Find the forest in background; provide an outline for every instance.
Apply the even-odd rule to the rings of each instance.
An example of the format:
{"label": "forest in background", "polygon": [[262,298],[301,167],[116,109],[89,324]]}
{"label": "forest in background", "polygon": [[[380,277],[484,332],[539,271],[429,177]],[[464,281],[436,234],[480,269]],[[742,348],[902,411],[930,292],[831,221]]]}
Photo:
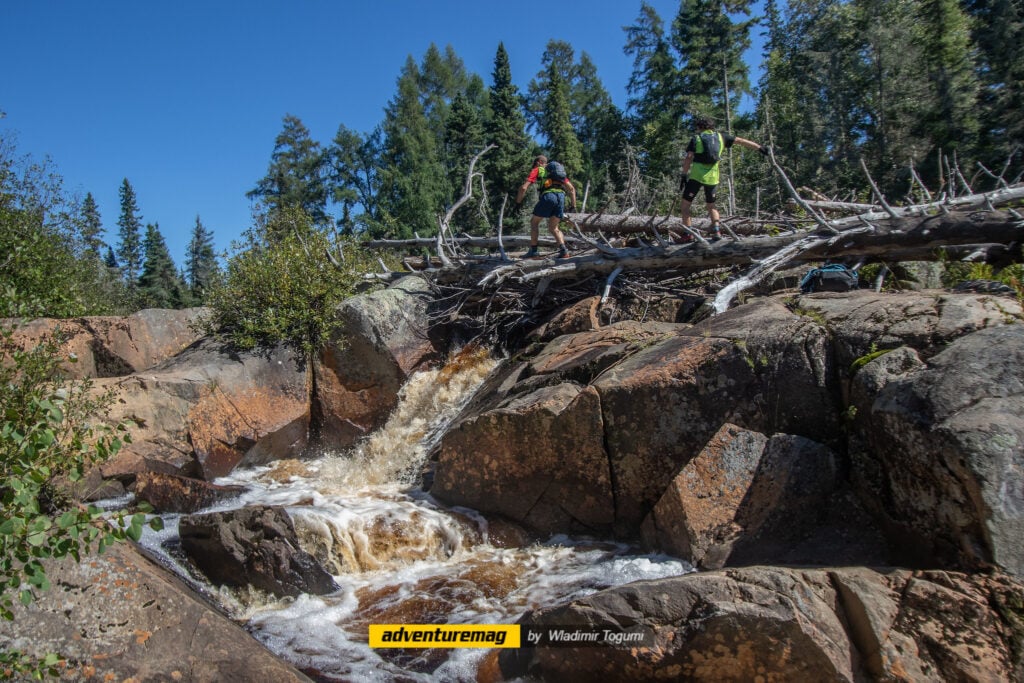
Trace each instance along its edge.
{"label": "forest in background", "polygon": [[[564,162],[589,211],[667,213],[677,199],[679,166],[695,113],[713,116],[721,129],[772,146],[793,183],[837,199],[863,200],[870,196],[860,159],[889,200],[918,199],[926,186],[935,194],[949,187],[955,167],[980,191],[998,173],[1021,166],[1024,9],[1018,0],[836,0],[764,2],[764,17],[752,17],[752,0],[683,0],[675,16],[664,17],[642,2],[635,23],[624,28],[624,53],[634,63],[624,110],[615,105],[588,55],[561,41],[548,41],[539,69],[523,92],[514,85],[507,52],[499,43],[488,79],[468,71],[454,49],[431,45],[419,60],[409,54],[380,124],[370,132],[353,131],[342,122],[331,142],[315,141],[299,117],[285,114],[267,169],[248,194],[261,208],[244,240],[226,262],[213,253],[212,235],[197,217],[184,269],[172,263],[157,222],[143,225],[130,180],[123,180],[116,238],[106,244],[98,209],[89,193],[81,200],[65,197],[53,167],[18,156],[11,139],[0,141],[0,277],[9,311],[58,317],[206,303],[217,289],[236,298],[255,283],[239,279],[240,261],[266,259],[297,226],[334,244],[363,238],[429,236],[437,231],[438,217],[462,195],[470,160],[490,143],[497,146],[480,159],[473,200],[460,207],[451,224],[456,231],[478,234],[493,231],[501,218],[507,231],[521,225],[526,213],[510,204],[538,151]],[[788,198],[764,158],[737,150],[723,160],[727,215],[779,209]],[[741,58],[756,30],[764,33],[763,60],[757,72]],[[295,257],[318,259],[299,246]]]}

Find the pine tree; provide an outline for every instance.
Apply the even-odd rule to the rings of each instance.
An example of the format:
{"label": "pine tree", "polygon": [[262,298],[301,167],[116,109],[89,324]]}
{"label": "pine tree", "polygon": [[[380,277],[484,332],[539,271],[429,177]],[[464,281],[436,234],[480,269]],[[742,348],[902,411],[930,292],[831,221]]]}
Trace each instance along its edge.
{"label": "pine tree", "polygon": [[245,196],[265,202],[272,212],[288,207],[299,207],[317,224],[326,223],[327,186],[324,180],[325,168],[325,156],[317,142],[312,139],[309,130],[298,117],[289,114],[284,117],[283,129],[276,138],[267,174]]}
{"label": "pine tree", "polygon": [[957,0],[921,0],[915,13],[916,42],[920,47],[925,76],[932,85],[919,132],[939,148],[945,150],[973,151],[978,132],[977,106],[978,90],[972,51],[969,19]]}
{"label": "pine tree", "polygon": [[218,266],[213,241],[213,233],[206,229],[197,215],[186,253],[186,277],[181,279],[188,283],[191,297],[194,302],[202,303],[209,288],[213,285],[218,272]]}
{"label": "pine tree", "polygon": [[146,234],[143,244],[145,259],[138,285],[142,303],[145,307],[156,308],[177,308],[183,304],[183,286],[178,277],[178,272],[167,247],[158,225],[154,223],[146,225]]}
{"label": "pine tree", "polygon": [[749,92],[749,69],[741,57],[750,44],[749,32],[753,21],[734,22],[731,16],[742,13],[749,16],[752,0],[684,0],[673,24],[672,43],[680,58],[680,88],[688,97],[682,102],[689,114],[701,113],[713,116],[724,123],[738,104],[740,95]]}
{"label": "pine tree", "polygon": [[[490,196],[489,205],[494,216],[498,213],[506,196],[510,203],[516,195],[517,189],[529,171],[531,154],[530,141],[525,131],[526,123],[522,110],[518,88],[513,84],[509,58],[503,43],[499,43],[495,56],[489,98],[491,114],[485,125],[486,141],[498,146],[481,160]],[[506,214],[510,212],[512,206],[506,205]]]}
{"label": "pine tree", "polygon": [[121,209],[118,221],[119,231],[119,243],[117,249],[117,254],[122,270],[122,275],[130,292],[135,292],[138,276],[142,266],[143,252],[141,229],[141,219],[134,190],[127,178],[124,178],[119,192]]}

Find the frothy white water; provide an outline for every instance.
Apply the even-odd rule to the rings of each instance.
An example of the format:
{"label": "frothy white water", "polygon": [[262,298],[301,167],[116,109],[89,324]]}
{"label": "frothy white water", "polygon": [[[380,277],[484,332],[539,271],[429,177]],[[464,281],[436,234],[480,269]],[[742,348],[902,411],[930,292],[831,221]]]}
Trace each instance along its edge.
{"label": "frothy white water", "polygon": [[[241,621],[274,652],[322,681],[366,680],[472,681],[487,650],[373,650],[366,643],[369,623],[513,623],[528,609],[555,604],[630,581],[677,575],[693,570],[687,563],[665,556],[631,556],[628,546],[558,537],[526,547],[500,547],[482,516],[472,510],[446,509],[414,485],[425,460],[448,424],[496,364],[481,354],[463,357],[441,370],[421,373],[409,381],[388,424],[348,454],[331,453],[310,461],[286,461],[235,472],[217,482],[244,485],[247,492],[210,510],[232,509],[249,505],[284,505],[294,522],[302,547],[332,573],[340,589],[329,595],[279,599],[250,590],[209,589],[230,615]],[[165,531],[146,533],[143,544],[165,556],[169,565],[188,578],[190,568],[163,549],[177,542],[177,517],[168,516]]]}

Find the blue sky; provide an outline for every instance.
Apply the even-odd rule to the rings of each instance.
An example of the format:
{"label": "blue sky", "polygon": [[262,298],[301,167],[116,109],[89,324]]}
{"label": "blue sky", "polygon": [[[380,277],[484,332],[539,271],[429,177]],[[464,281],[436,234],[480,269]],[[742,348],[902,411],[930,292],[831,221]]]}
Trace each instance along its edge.
{"label": "blue sky", "polygon": [[[333,0],[248,1],[182,0],[173,3],[114,0],[0,0],[0,43],[6,65],[0,85],[0,126],[5,134],[15,133],[19,152],[39,159],[48,155],[71,193],[91,192],[98,203],[109,243],[117,242],[118,190],[124,177],[134,186],[143,223],[157,222],[179,267],[197,214],[214,234],[218,250],[226,250],[250,223],[251,204],[245,195],[264,174],[285,114],[298,116],[322,145],[329,144],[340,124],[365,133],[382,121],[384,107],[393,96],[400,69],[409,54],[419,62],[430,44],[451,45],[469,69],[490,84],[496,47],[503,41],[510,56],[514,82],[523,90],[539,69],[542,54],[549,39],[565,40],[591,57],[608,92],[623,107],[633,59],[623,53],[626,27],[639,16],[640,0],[592,0],[586,3],[544,6],[536,3],[455,2],[451,0]],[[678,11],[678,0],[648,0],[668,23]],[[761,57],[755,48],[748,57],[754,69]]]}

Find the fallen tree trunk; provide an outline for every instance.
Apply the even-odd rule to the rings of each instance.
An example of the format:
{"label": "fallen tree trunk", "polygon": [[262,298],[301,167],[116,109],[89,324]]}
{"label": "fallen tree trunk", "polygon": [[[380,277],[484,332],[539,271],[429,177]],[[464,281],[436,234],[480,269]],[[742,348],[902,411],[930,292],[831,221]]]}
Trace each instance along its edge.
{"label": "fallen tree trunk", "polygon": [[909,216],[897,219],[889,218],[835,235],[828,233],[795,233],[770,237],[753,237],[736,241],[728,240],[707,244],[694,243],[661,247],[605,249],[594,255],[586,255],[556,263],[549,260],[517,262],[495,268],[480,281],[481,285],[495,284],[509,277],[525,281],[547,277],[560,278],[573,277],[582,272],[609,273],[621,265],[627,270],[644,269],[677,269],[696,270],[756,264],[793,245],[801,244],[786,263],[802,263],[833,259],[898,260],[892,257],[897,252],[904,261],[909,255],[915,260],[937,260],[948,257],[942,250],[949,247],[969,248],[968,253],[982,246],[1019,244],[1024,242],[1024,221],[1007,211],[977,213],[955,212],[933,216]]}

